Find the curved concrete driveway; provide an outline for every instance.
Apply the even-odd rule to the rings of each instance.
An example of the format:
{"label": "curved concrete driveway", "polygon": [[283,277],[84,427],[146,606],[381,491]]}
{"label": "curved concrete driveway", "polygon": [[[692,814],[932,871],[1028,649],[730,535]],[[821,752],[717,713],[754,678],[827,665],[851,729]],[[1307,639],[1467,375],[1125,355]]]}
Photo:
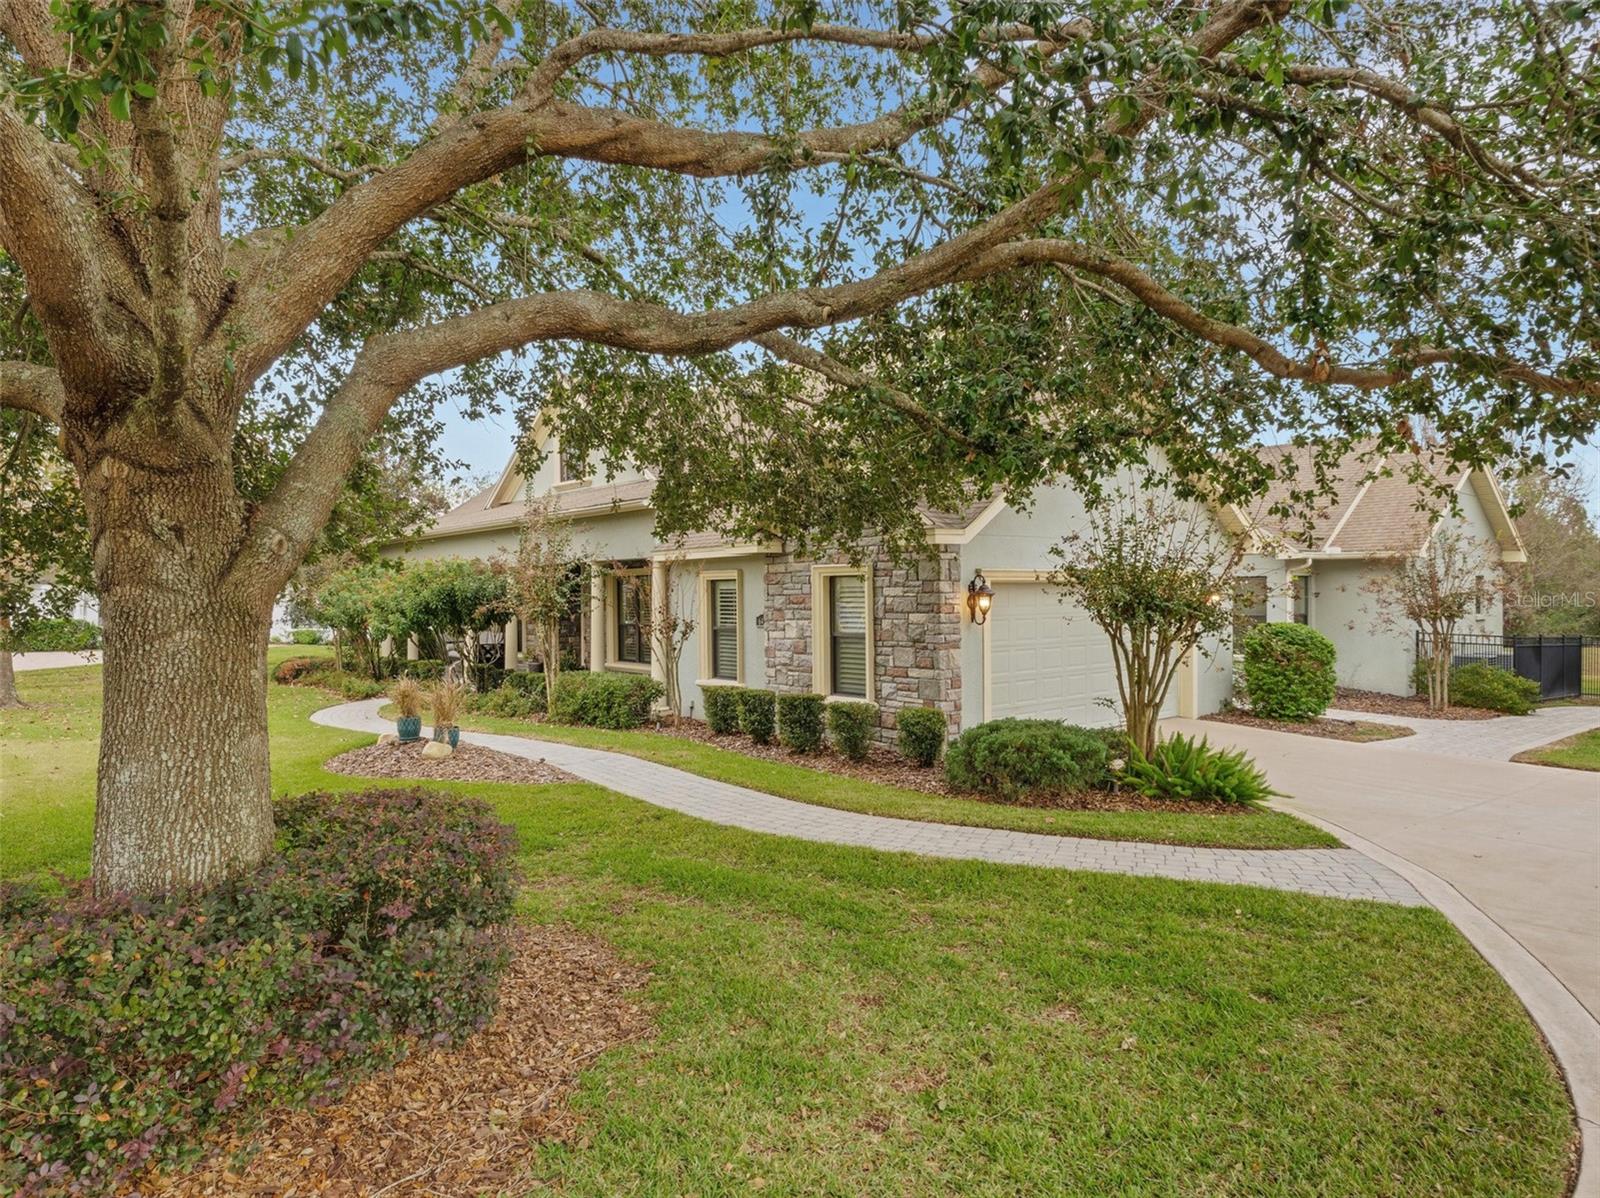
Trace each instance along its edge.
{"label": "curved concrete driveway", "polygon": [[[1413,739],[1355,744],[1215,722],[1174,720],[1169,727],[1246,749],[1265,768],[1275,788],[1289,797],[1276,804],[1355,834],[1445,879],[1543,962],[1596,1017],[1600,1017],[1600,774],[1391,748]],[[1452,727],[1482,729],[1483,723],[1462,721]],[[1600,708],[1569,709],[1600,715]]]}
{"label": "curved concrete driveway", "polygon": [[1372,743],[1388,751],[1435,753],[1449,757],[1506,762],[1519,753],[1543,746],[1600,726],[1600,706],[1543,706],[1527,716],[1502,716],[1481,720],[1439,720],[1335,709],[1326,712],[1330,717],[1383,723],[1410,728],[1414,735]]}

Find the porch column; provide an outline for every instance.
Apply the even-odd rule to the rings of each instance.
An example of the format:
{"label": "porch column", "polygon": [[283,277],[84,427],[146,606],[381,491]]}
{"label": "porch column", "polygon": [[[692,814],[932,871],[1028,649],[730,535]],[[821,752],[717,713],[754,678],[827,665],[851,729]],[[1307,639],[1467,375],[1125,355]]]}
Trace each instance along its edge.
{"label": "porch column", "polygon": [[392,637],[386,637],[382,641],[379,647],[379,653],[382,658],[388,658],[393,656],[394,650],[394,643]]}
{"label": "porch column", "polygon": [[504,668],[508,671],[518,669],[519,659],[517,644],[517,636],[518,620],[514,617],[504,625]]}
{"label": "porch column", "polygon": [[[671,609],[671,596],[669,592],[669,576],[668,563],[663,560],[653,560],[651,564],[651,583],[650,596],[652,628],[658,628],[668,619]],[[664,638],[652,636],[650,650],[651,677],[664,685],[666,680],[666,670],[662,647],[658,642]]]}
{"label": "porch column", "polygon": [[420,659],[420,651],[418,643],[414,637],[408,637],[406,648],[406,657],[408,661],[415,661]]}
{"label": "porch column", "polygon": [[590,624],[589,667],[591,671],[598,672],[603,671],[605,666],[605,625],[604,604],[606,579],[599,563],[591,563],[590,574]]}

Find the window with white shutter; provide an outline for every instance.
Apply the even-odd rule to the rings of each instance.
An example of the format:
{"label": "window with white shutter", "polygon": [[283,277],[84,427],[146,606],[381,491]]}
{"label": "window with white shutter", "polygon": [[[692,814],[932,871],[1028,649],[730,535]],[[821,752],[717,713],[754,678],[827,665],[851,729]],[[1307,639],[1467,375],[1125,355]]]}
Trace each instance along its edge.
{"label": "window with white shutter", "polygon": [[738,626],[739,622],[737,581],[733,579],[715,579],[709,585],[711,616],[711,650],[712,678],[737,682],[739,661]]}
{"label": "window with white shutter", "polygon": [[828,579],[831,689],[835,695],[867,698],[867,628],[866,591],[864,579],[856,575],[834,575]]}

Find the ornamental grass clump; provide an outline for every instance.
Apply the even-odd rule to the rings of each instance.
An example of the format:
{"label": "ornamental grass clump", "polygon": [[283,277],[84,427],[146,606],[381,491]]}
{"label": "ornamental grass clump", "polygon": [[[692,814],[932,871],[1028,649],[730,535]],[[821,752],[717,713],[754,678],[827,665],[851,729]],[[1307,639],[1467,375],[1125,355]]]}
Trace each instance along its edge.
{"label": "ornamental grass clump", "polygon": [[408,675],[404,675],[395,681],[390,690],[390,697],[396,708],[397,717],[408,719],[420,718],[423,704],[423,692],[416,679]]}
{"label": "ornamental grass clump", "polygon": [[453,680],[446,678],[435,684],[430,693],[429,704],[436,729],[447,729],[456,725],[467,694],[465,687]]}
{"label": "ornamental grass clump", "polygon": [[85,883],[58,897],[11,890],[0,897],[0,1144],[0,1193],[98,1193],[129,1185],[150,1166],[176,1167],[194,1156],[209,1129],[263,1106],[323,1101],[359,1076],[394,1060],[418,1039],[441,1045],[460,1041],[490,1018],[507,955],[504,933],[516,887],[514,834],[479,800],[413,790],[304,795],[278,804],[279,851],[251,873],[213,889],[148,898],[96,896]]}

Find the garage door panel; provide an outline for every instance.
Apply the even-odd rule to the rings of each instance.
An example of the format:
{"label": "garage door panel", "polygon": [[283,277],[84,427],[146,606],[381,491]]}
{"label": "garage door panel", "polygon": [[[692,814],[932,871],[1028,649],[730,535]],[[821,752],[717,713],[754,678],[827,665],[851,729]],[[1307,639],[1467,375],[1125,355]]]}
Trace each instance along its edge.
{"label": "garage door panel", "polygon": [[[1115,724],[1118,714],[1100,700],[1116,697],[1115,675],[1109,641],[1078,605],[1059,602],[1054,591],[1037,584],[999,584],[988,631],[990,663],[990,719],[1012,716],[1059,719],[1087,725]],[[1172,714],[1176,704],[1175,693],[1169,697],[1165,715]]]}

